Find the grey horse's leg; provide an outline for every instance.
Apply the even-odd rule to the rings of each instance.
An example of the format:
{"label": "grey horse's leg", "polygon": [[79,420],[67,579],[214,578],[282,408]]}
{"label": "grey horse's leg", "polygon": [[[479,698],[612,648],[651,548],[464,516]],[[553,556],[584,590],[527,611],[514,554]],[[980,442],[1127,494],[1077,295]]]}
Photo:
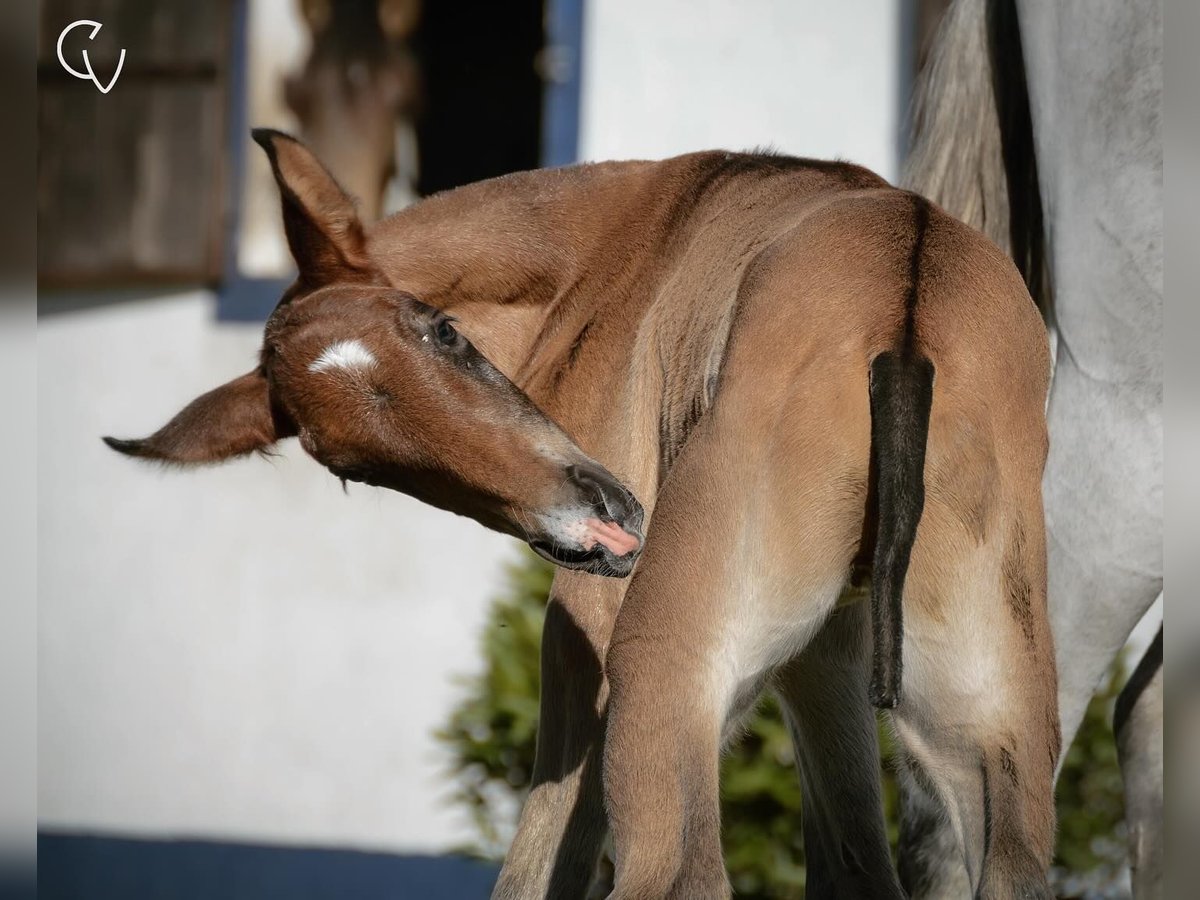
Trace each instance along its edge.
{"label": "grey horse's leg", "polygon": [[1162,110],[1162,11],[1156,0],[1017,0],[1041,193],[1048,214],[1045,225],[1053,287],[1053,317],[1058,336],[1058,354],[1048,413],[1051,442],[1045,481],[1051,619],[1059,649],[1060,713],[1064,744],[1068,747],[1094,690],[1137,622],[1162,589],[1163,397]]}
{"label": "grey horse's leg", "polygon": [[[1162,12],[1155,0],[1016,0],[1052,277],[1059,351],[1049,412],[1050,454],[1044,483],[1048,530],[1050,616],[1057,646],[1060,714],[1064,746],[1069,746],[1097,684],[1138,621],[1161,590],[1162,484]],[[931,850],[901,859],[905,883],[916,897],[964,896],[940,889],[955,874],[935,871],[937,859],[950,860],[938,810],[914,796],[906,806],[906,831],[929,839]]]}
{"label": "grey horse's leg", "polygon": [[1123,778],[1134,900],[1158,900],[1163,894],[1163,637],[1161,628],[1118,698],[1114,719],[1114,728]]}
{"label": "grey horse's leg", "polygon": [[879,773],[880,763],[875,712],[868,701],[871,643],[869,608],[865,602],[838,609],[806,649],[777,673],[776,689],[792,733],[802,788],[807,898],[904,898],[890,856],[882,810]]}

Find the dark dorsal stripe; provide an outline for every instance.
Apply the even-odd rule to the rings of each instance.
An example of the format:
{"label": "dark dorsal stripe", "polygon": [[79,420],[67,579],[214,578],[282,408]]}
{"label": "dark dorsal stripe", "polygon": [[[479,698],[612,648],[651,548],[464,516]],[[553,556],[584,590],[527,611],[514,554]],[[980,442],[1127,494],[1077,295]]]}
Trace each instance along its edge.
{"label": "dark dorsal stripe", "polygon": [[[669,241],[678,238],[686,239],[685,225],[696,209],[718,186],[740,178],[751,177],[762,179],[808,171],[825,175],[848,188],[885,187],[885,182],[872,172],[851,163],[789,156],[767,151],[754,150],[749,152],[731,152],[702,154],[696,163],[687,182],[665,208],[661,218],[664,237]],[[568,353],[552,376],[551,383],[556,387],[574,367],[593,324],[590,320],[582,329],[571,345]],[[535,351],[540,351],[549,335],[543,332],[535,346]],[[687,429],[699,418],[697,413]]]}
{"label": "dark dorsal stripe", "polygon": [[912,194],[914,227],[913,242],[909,260],[908,290],[905,300],[905,318],[902,342],[902,348],[905,353],[911,353],[915,348],[915,320],[920,290],[921,260],[930,218],[930,202],[920,195]]}
{"label": "dark dorsal stripe", "polygon": [[740,177],[753,176],[764,178],[806,171],[822,173],[849,187],[881,186],[885,183],[871,171],[850,163],[788,156],[767,152],[754,151],[717,153],[705,156],[697,166],[691,180],[665,211],[663,220],[669,231],[683,224],[695,209],[714,187]]}

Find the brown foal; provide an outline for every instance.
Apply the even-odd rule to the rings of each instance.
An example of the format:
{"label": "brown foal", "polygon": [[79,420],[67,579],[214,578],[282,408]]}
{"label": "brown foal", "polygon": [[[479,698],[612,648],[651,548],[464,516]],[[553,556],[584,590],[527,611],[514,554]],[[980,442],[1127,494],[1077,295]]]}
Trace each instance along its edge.
{"label": "brown foal", "polygon": [[[698,153],[658,162],[607,163],[511,175],[435,196],[366,230],[346,195],[302,144],[277,132],[258,132],[280,182],[286,231],[301,274],[267,323],[260,367],[196,401],[146,441],[109,441],[120,451],[170,462],[209,462],[263,448],[290,434],[337,476],[400,490],[525,540],[560,565],[544,632],[541,716],[534,784],[495,894],[507,898],[582,898],[609,827],[614,841],[617,898],[704,898],[730,895],[720,849],[717,771],[721,746],[765,686],[780,693],[797,743],[807,813],[836,807],[835,826],[810,835],[810,896],[902,897],[887,850],[877,780],[846,781],[838,758],[874,749],[874,721],[859,696],[886,709],[914,775],[944,802],[980,897],[1050,897],[1045,878],[1053,843],[1052,776],[1059,746],[1052,645],[1046,621],[1041,476],[1047,448],[1043,414],[1050,365],[1044,326],[1011,262],[987,240],[929,203],[856,166],[760,154]],[[850,584],[873,574],[870,603]]]}

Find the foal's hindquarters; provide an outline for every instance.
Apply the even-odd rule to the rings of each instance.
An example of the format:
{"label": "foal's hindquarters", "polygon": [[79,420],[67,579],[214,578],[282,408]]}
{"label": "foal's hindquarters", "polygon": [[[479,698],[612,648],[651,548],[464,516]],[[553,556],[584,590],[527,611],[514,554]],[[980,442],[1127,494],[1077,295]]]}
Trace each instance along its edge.
{"label": "foal's hindquarters", "polygon": [[[974,232],[908,196],[890,190],[842,199],[809,216],[759,256],[743,280],[712,408],[700,420],[659,493],[645,549],[617,618],[605,665],[611,688],[603,772],[616,859],[616,898],[709,898],[730,894],[720,848],[718,765],[721,745],[734,721],[781,666],[799,655],[835,609],[854,560],[871,547],[873,491],[869,381],[872,359],[897,347],[933,363],[934,383],[925,462],[925,501],[904,589],[904,667],[900,703],[889,715],[912,773],[943,804],[963,849],[975,894],[989,898],[1050,896],[1045,879],[1053,845],[1052,777],[1059,746],[1053,655],[1045,608],[1045,552],[1040,485],[1046,450],[1044,406],[1049,367],[1044,328],[1015,270],[1001,253]],[[806,761],[837,780],[837,740],[823,746],[830,758]],[[880,872],[874,896],[896,896],[895,878]]]}

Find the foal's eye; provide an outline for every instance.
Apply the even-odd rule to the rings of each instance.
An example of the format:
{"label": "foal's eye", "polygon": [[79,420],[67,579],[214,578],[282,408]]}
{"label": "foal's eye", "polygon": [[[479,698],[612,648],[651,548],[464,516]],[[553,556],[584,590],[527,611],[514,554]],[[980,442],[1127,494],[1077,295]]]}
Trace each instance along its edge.
{"label": "foal's eye", "polygon": [[458,335],[449,318],[443,318],[435,325],[435,334],[439,342],[447,346],[451,346],[455,344]]}

